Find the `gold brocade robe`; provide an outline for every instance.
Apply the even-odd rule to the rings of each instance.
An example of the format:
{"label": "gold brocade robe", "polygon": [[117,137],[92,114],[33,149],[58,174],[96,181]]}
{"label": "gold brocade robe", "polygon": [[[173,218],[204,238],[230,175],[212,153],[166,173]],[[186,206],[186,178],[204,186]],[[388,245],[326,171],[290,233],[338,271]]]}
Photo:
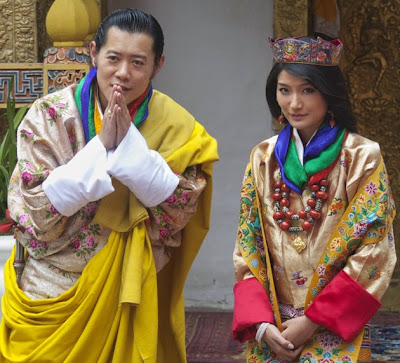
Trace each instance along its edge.
{"label": "gold brocade robe", "polygon": [[[386,223],[379,227],[375,237],[367,235],[362,239],[362,243],[351,257],[346,257],[344,271],[377,299],[381,299],[389,284],[396,260],[391,222],[394,215],[394,205],[378,144],[350,132],[344,141],[339,160],[328,176],[328,199],[324,201],[321,211],[322,218],[315,222],[312,231],[295,233],[282,231],[273,218],[274,202],[271,197],[274,190],[274,182],[281,179],[279,167],[274,152],[276,136],[254,147],[245,175],[242,186],[240,224],[234,254],[234,266],[237,281],[255,276],[267,290],[274,312],[277,327],[281,324],[279,304],[298,309],[306,308],[321,288],[317,287],[319,271],[326,271],[322,258],[327,250],[332,251],[331,260],[344,257],[339,257],[344,246],[350,223],[355,229],[359,216],[357,208],[367,215],[372,211],[388,214]],[[314,339],[319,345],[320,352],[313,349],[303,351],[302,357],[311,361],[322,359],[324,354],[331,355],[332,359],[337,359],[335,348],[344,347],[340,357],[357,356],[360,348],[355,349],[353,344],[343,344],[341,338],[331,333],[330,343],[336,339],[337,343],[323,346],[324,342]],[[302,195],[290,191],[290,209],[296,212],[305,208],[307,201],[310,197],[310,188],[304,188]],[[256,362],[270,361],[272,357],[258,349],[253,340],[250,344],[249,356]],[[301,238],[306,244],[306,248],[300,253],[291,245],[296,238]],[[379,197],[387,195],[384,203],[380,203]],[[358,346],[363,337],[358,337]],[[349,214],[354,207],[354,215]]]}

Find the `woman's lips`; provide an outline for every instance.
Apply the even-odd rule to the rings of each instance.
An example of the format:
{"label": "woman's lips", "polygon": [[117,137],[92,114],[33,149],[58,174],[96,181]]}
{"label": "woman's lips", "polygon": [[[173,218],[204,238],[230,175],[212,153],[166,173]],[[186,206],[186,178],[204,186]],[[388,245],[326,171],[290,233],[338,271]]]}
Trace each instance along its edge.
{"label": "woman's lips", "polygon": [[291,117],[294,121],[300,121],[307,115],[303,114],[292,114]]}

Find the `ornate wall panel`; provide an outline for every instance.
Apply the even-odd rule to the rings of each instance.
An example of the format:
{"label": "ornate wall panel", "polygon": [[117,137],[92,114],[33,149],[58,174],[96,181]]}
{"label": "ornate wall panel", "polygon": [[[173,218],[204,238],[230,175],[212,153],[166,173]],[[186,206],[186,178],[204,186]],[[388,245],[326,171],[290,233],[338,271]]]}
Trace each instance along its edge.
{"label": "ornate wall panel", "polygon": [[14,64],[5,64],[1,66],[0,73],[0,108],[6,108],[7,96],[10,88],[12,77],[14,77],[13,95],[17,103],[21,105],[31,103],[43,94],[43,64],[39,63],[35,64],[24,65]]}
{"label": "ornate wall panel", "polygon": [[276,38],[292,36],[300,36],[309,34],[309,29],[311,25],[309,8],[310,10],[310,0],[281,0],[277,1],[274,1],[274,37]]}
{"label": "ornate wall panel", "polygon": [[[344,43],[345,52],[342,67],[348,84],[355,115],[359,123],[359,133],[380,143],[391,180],[397,206],[400,207],[400,145],[399,141],[400,135],[400,32],[400,0],[358,0],[348,1],[342,0],[339,2],[341,17],[341,38]],[[400,214],[398,211],[394,224],[398,256],[400,259]],[[398,262],[394,277],[396,279],[400,279],[400,265]]]}
{"label": "ornate wall panel", "polygon": [[11,0],[0,1],[0,63],[13,62],[19,62],[23,63],[30,62],[38,62],[36,18],[36,0],[21,0],[17,1]]}

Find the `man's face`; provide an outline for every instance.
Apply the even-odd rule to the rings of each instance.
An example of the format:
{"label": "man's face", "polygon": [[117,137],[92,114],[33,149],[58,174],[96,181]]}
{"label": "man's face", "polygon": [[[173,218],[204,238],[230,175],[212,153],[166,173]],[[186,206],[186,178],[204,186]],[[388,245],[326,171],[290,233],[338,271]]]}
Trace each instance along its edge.
{"label": "man's face", "polygon": [[94,41],[90,44],[90,48],[93,65],[97,66],[97,80],[99,88],[100,103],[104,111],[112,94],[113,86],[118,84],[122,89],[125,100],[128,105],[142,94],[146,89],[150,81],[158,72],[161,68],[163,63],[164,58],[163,56],[157,65],[155,63],[155,55],[153,49],[153,39],[150,35],[143,33],[131,33],[121,30],[116,27],[111,27],[108,31],[106,38],[106,42],[97,53]]}

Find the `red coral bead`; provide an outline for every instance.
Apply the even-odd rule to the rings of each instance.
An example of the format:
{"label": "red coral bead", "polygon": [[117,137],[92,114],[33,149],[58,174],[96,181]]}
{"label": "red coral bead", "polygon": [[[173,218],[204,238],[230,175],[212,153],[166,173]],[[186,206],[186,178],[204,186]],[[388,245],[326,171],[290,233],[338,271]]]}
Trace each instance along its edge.
{"label": "red coral bead", "polygon": [[274,220],[279,220],[284,218],[284,213],[280,211],[278,211],[274,213],[273,216]]}
{"label": "red coral bead", "polygon": [[320,199],[324,199],[323,200],[327,199],[327,193],[322,191],[318,191],[317,193],[316,191],[316,197]]}
{"label": "red coral bead", "polygon": [[299,211],[298,214],[299,218],[304,219],[307,217],[307,213],[303,210]]}
{"label": "red coral bead", "polygon": [[290,190],[290,188],[285,184],[283,184],[281,188],[282,191],[285,192],[289,192]]}
{"label": "red coral bead", "polygon": [[315,219],[320,219],[321,215],[322,214],[317,211],[313,209],[308,212],[311,217]]}
{"label": "red coral bead", "polygon": [[294,215],[296,214],[292,211],[288,211],[287,213],[286,211],[286,217],[287,219],[291,219],[293,215]]}
{"label": "red coral bead", "polygon": [[320,181],[320,185],[323,186],[328,186],[329,184],[328,180],[324,179]]}
{"label": "red coral bead", "polygon": [[316,203],[315,199],[311,198],[307,200],[307,205],[311,207],[315,207]]}
{"label": "red coral bead", "polygon": [[280,193],[273,193],[272,195],[272,199],[275,201],[282,199],[282,194]]}
{"label": "red coral bead", "polygon": [[312,224],[308,221],[304,221],[302,225],[302,227],[304,231],[308,231],[312,229]]}
{"label": "red coral bead", "polygon": [[274,188],[276,189],[277,188],[281,188],[281,187],[283,183],[282,181],[276,181],[274,184]]}
{"label": "red coral bead", "polygon": [[319,191],[320,187],[318,184],[314,184],[311,186],[311,190],[315,192]]}
{"label": "red coral bead", "polygon": [[280,225],[280,229],[286,231],[290,228],[290,223],[287,221],[283,221]]}
{"label": "red coral bead", "polygon": [[280,202],[280,204],[283,206],[287,206],[285,207],[289,206],[290,202],[287,198],[283,198]]}

